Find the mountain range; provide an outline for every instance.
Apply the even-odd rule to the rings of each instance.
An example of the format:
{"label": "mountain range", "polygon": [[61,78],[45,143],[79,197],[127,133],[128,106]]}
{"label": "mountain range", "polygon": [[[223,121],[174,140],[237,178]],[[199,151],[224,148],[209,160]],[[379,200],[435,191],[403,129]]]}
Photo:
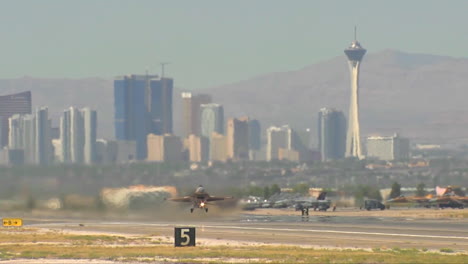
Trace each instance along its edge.
{"label": "mountain range", "polygon": [[[394,50],[386,50],[365,55],[361,66],[360,85],[359,95],[361,130],[362,136],[375,135],[391,135],[396,132],[410,138],[417,142],[444,142],[468,138],[468,73],[468,58],[457,58],[433,55],[407,53]],[[260,120],[264,128],[273,125],[288,124],[299,130],[310,128],[313,133],[316,129],[317,113],[322,107],[333,107],[348,113],[350,87],[347,61],[344,55],[296,70],[266,74],[238,82],[196,91],[211,94],[214,102],[224,104],[226,118],[247,115]],[[113,81],[100,78],[72,79],[52,79],[28,77],[13,79],[0,79],[0,95],[29,90],[33,93],[33,107],[47,105],[54,125],[58,126],[58,119],[64,109],[72,105],[80,107],[89,106],[98,111],[99,127],[99,137],[113,138]],[[174,93],[174,116],[176,133],[181,130],[180,89],[176,87]],[[174,83],[177,87],[177,76]]]}
{"label": "mountain range", "polygon": [[[468,105],[465,98],[468,94],[468,59],[421,54],[413,54],[392,50],[385,50],[381,52],[366,54],[361,66],[359,100],[360,110],[361,135],[390,135],[397,133],[421,141],[444,141],[451,139],[468,138]],[[277,124],[290,124],[298,129],[310,128],[315,132],[317,120],[317,112],[323,107],[333,107],[348,113],[350,93],[350,79],[347,61],[344,55],[294,71],[267,74],[252,79],[218,87],[210,88],[205,91],[214,95],[215,100],[227,106],[225,110],[227,116],[243,114],[259,118],[264,125]]]}

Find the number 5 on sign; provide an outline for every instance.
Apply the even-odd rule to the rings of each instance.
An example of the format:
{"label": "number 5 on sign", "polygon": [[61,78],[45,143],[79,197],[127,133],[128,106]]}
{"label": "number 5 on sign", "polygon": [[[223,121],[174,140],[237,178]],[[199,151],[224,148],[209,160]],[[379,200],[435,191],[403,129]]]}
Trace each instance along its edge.
{"label": "number 5 on sign", "polygon": [[175,230],[174,234],[175,242],[175,247],[195,246],[196,243],[195,238],[195,227],[176,227]]}

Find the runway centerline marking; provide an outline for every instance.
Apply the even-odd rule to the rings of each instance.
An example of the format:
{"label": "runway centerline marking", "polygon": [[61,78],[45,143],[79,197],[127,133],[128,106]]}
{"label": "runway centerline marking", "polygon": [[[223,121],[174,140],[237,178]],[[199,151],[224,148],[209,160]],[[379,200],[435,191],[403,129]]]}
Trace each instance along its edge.
{"label": "runway centerline marking", "polygon": [[[205,225],[198,223],[181,224],[178,225],[189,225],[196,226],[202,228],[228,229],[239,230],[248,230],[271,231],[277,231],[300,232],[344,234],[365,235],[387,236],[400,237],[410,237],[425,238],[448,239],[457,239],[468,240],[468,237],[454,236],[430,235],[409,234],[387,233],[373,232],[351,231],[328,230],[310,229],[303,229],[281,228],[255,227],[242,227],[238,226],[218,225]],[[146,223],[124,222],[101,222],[97,223],[91,223],[97,225],[122,225],[145,226],[150,226],[167,227],[176,226],[179,224],[157,223]],[[54,226],[60,223],[42,223],[38,224],[33,224],[29,226]],[[77,223],[69,222],[67,223],[61,223],[67,225],[75,225]]]}
{"label": "runway centerline marking", "polygon": [[461,239],[468,240],[468,237],[450,236],[429,235],[407,234],[388,233],[370,232],[347,231],[327,230],[305,229],[301,229],[279,228],[274,228],[252,227],[247,227],[225,226],[211,226],[205,225],[202,227],[216,228],[223,229],[221,228],[227,229],[250,230],[274,231],[302,232],[326,233],[349,234],[372,235],[384,236],[407,237],[431,238],[457,239]]}

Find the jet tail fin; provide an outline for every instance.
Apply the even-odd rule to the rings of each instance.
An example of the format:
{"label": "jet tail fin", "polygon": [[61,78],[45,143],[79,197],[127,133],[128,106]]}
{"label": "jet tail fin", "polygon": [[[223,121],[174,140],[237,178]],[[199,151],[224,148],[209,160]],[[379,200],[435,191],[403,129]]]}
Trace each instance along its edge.
{"label": "jet tail fin", "polygon": [[325,200],[326,198],[327,192],[321,192],[317,198],[317,200]]}

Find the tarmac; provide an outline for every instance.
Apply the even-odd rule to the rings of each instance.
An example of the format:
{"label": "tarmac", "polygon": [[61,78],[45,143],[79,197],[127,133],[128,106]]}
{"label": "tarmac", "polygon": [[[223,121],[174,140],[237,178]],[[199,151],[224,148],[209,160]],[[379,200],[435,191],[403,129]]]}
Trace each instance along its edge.
{"label": "tarmac", "polygon": [[468,252],[468,219],[459,219],[411,217],[391,217],[374,214],[367,216],[365,211],[358,216],[335,215],[331,212],[326,212],[316,216],[312,211],[308,217],[301,217],[300,212],[287,211],[287,213],[274,215],[268,214],[241,212],[233,214],[208,213],[198,210],[191,214],[185,211],[176,213],[173,220],[166,217],[154,217],[154,219],[124,219],[98,220],[65,218],[61,219],[47,219],[35,218],[25,219],[25,226],[58,230],[69,232],[84,232],[106,234],[159,236],[170,240],[174,237],[174,227],[196,227],[196,233],[197,245],[295,245],[305,247],[338,248],[362,248],[367,249],[380,248],[384,249],[397,248],[410,248],[436,250],[447,248],[461,252]]}

